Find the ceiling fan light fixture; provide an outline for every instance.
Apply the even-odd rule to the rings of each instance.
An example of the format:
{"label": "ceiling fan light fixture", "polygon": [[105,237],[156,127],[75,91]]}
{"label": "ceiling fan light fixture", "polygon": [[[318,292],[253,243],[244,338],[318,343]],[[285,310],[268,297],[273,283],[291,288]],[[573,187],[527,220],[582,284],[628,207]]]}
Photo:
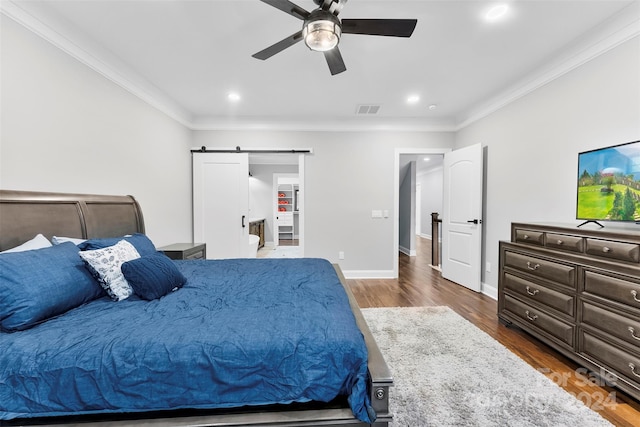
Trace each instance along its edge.
{"label": "ceiling fan light fixture", "polygon": [[312,50],[324,52],[333,49],[339,42],[341,34],[341,29],[338,23],[329,19],[319,19],[317,20],[307,21],[304,26],[302,34],[306,45]]}

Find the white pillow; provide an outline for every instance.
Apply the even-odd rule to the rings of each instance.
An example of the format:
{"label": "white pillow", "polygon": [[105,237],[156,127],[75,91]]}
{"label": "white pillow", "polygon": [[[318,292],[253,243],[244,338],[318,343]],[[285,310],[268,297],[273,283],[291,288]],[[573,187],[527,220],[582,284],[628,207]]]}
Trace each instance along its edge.
{"label": "white pillow", "polygon": [[41,234],[38,234],[32,239],[18,246],[5,250],[0,253],[20,252],[37,249],[47,248],[52,246],[51,242],[47,238]]}
{"label": "white pillow", "polygon": [[76,245],[78,245],[83,242],[87,240],[85,239],[66,237],[52,236],[52,242],[55,246],[56,245],[66,242],[71,242],[75,244]]}
{"label": "white pillow", "polygon": [[134,292],[126,280],[121,270],[122,263],[140,258],[139,254],[133,245],[125,240],[120,240],[117,244],[105,248],[93,250],[80,251],[79,254],[85,262],[91,272],[110,297],[115,301],[120,301],[129,297]]}

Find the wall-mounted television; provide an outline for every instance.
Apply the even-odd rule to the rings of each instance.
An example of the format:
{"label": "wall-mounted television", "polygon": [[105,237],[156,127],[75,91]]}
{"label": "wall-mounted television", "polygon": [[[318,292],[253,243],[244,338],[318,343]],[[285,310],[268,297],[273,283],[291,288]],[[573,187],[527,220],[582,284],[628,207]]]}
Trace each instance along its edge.
{"label": "wall-mounted television", "polygon": [[579,153],[578,158],[578,177],[576,218],[585,221],[581,225],[591,222],[595,222],[602,226],[598,221],[619,221],[640,223],[640,140],[617,145]]}

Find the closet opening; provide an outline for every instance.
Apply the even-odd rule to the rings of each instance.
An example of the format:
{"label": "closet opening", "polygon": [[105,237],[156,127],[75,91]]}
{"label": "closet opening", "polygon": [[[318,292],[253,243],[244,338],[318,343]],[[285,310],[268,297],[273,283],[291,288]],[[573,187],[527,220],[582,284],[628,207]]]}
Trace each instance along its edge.
{"label": "closet opening", "polygon": [[250,172],[249,187],[249,205],[250,223],[257,222],[263,224],[263,234],[257,254],[258,258],[291,258],[302,257],[304,252],[304,202],[303,198],[304,174],[304,155],[298,154],[278,154],[250,153],[249,158],[249,168]]}

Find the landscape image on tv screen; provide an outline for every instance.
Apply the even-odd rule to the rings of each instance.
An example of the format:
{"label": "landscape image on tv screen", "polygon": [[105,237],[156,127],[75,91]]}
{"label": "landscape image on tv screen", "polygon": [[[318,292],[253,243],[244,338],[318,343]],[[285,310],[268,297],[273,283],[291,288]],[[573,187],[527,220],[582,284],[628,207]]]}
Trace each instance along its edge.
{"label": "landscape image on tv screen", "polygon": [[640,141],[628,143],[581,153],[578,158],[578,172],[577,219],[590,220],[625,221],[640,222]]}

